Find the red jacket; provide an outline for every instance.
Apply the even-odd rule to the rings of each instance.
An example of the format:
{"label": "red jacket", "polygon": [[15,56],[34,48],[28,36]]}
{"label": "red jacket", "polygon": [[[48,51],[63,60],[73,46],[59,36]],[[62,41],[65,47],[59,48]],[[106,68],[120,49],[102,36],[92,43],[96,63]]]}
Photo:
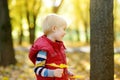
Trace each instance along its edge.
{"label": "red jacket", "polygon": [[[68,64],[66,62],[66,58],[65,51],[64,53],[65,48],[63,44],[64,43],[60,41],[58,42],[53,42],[46,37],[47,36],[43,36],[39,38],[38,38],[32,46],[30,50],[29,57],[31,61],[35,64],[36,58],[37,53],[41,50],[43,50],[47,52],[47,56],[46,63],[44,64],[49,64],[54,63],[58,65],[63,64]],[[38,80],[68,80],[67,74],[68,72],[66,68],[65,67],[63,74],[61,78],[53,77],[43,77],[40,75],[36,75],[37,79]],[[54,70],[55,69],[57,68],[51,66],[45,65],[46,68]]]}

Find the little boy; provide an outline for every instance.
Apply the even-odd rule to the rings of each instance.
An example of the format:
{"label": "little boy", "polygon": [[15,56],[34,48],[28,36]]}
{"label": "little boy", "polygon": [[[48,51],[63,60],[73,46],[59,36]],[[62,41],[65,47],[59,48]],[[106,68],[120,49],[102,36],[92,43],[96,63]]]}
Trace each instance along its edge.
{"label": "little boy", "polygon": [[49,65],[50,64],[54,64],[58,65],[62,64],[67,65],[65,51],[65,47],[62,41],[63,38],[66,33],[65,31],[67,26],[67,24],[65,20],[60,16],[55,14],[51,14],[47,16],[46,17],[43,22],[42,25],[43,30],[44,34],[44,35],[40,37],[35,41],[30,50],[29,56],[30,60],[34,63],[35,67],[34,71],[36,75],[37,79],[38,80],[74,80],[69,77],[73,75],[67,70],[67,66],[66,68],[61,68]]}

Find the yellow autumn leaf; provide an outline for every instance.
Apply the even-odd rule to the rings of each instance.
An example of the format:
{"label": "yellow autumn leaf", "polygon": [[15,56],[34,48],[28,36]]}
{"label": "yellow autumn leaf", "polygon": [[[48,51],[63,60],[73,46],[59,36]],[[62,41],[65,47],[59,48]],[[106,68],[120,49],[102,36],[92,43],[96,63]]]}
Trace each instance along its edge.
{"label": "yellow autumn leaf", "polygon": [[47,65],[55,67],[59,67],[60,66],[54,63],[50,63],[52,64],[45,64]]}
{"label": "yellow autumn leaf", "polygon": [[2,80],[9,80],[9,78],[7,77],[3,77]]}
{"label": "yellow autumn leaf", "polygon": [[83,78],[83,76],[77,75],[70,77],[73,78],[77,78],[78,79]]}
{"label": "yellow autumn leaf", "polygon": [[60,68],[67,68],[68,66],[64,64],[56,65],[58,64],[53,63],[51,64],[47,64],[47,65]]}
{"label": "yellow autumn leaf", "polygon": [[65,64],[60,64],[59,67],[62,68],[67,68],[69,66]]}

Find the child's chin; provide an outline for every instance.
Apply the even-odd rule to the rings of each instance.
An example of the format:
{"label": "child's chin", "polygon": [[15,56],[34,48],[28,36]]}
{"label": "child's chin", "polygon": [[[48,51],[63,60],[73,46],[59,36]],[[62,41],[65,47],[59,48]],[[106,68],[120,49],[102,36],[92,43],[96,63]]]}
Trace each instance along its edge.
{"label": "child's chin", "polygon": [[62,41],[62,39],[61,39],[57,41]]}

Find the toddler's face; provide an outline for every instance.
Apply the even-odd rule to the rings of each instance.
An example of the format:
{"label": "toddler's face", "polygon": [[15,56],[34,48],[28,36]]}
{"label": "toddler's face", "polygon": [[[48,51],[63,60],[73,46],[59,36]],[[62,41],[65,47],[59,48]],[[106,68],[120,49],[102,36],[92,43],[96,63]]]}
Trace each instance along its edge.
{"label": "toddler's face", "polygon": [[56,29],[55,34],[55,40],[60,41],[62,41],[63,37],[64,37],[66,33],[65,29],[66,31],[66,26],[62,26],[62,27]]}

